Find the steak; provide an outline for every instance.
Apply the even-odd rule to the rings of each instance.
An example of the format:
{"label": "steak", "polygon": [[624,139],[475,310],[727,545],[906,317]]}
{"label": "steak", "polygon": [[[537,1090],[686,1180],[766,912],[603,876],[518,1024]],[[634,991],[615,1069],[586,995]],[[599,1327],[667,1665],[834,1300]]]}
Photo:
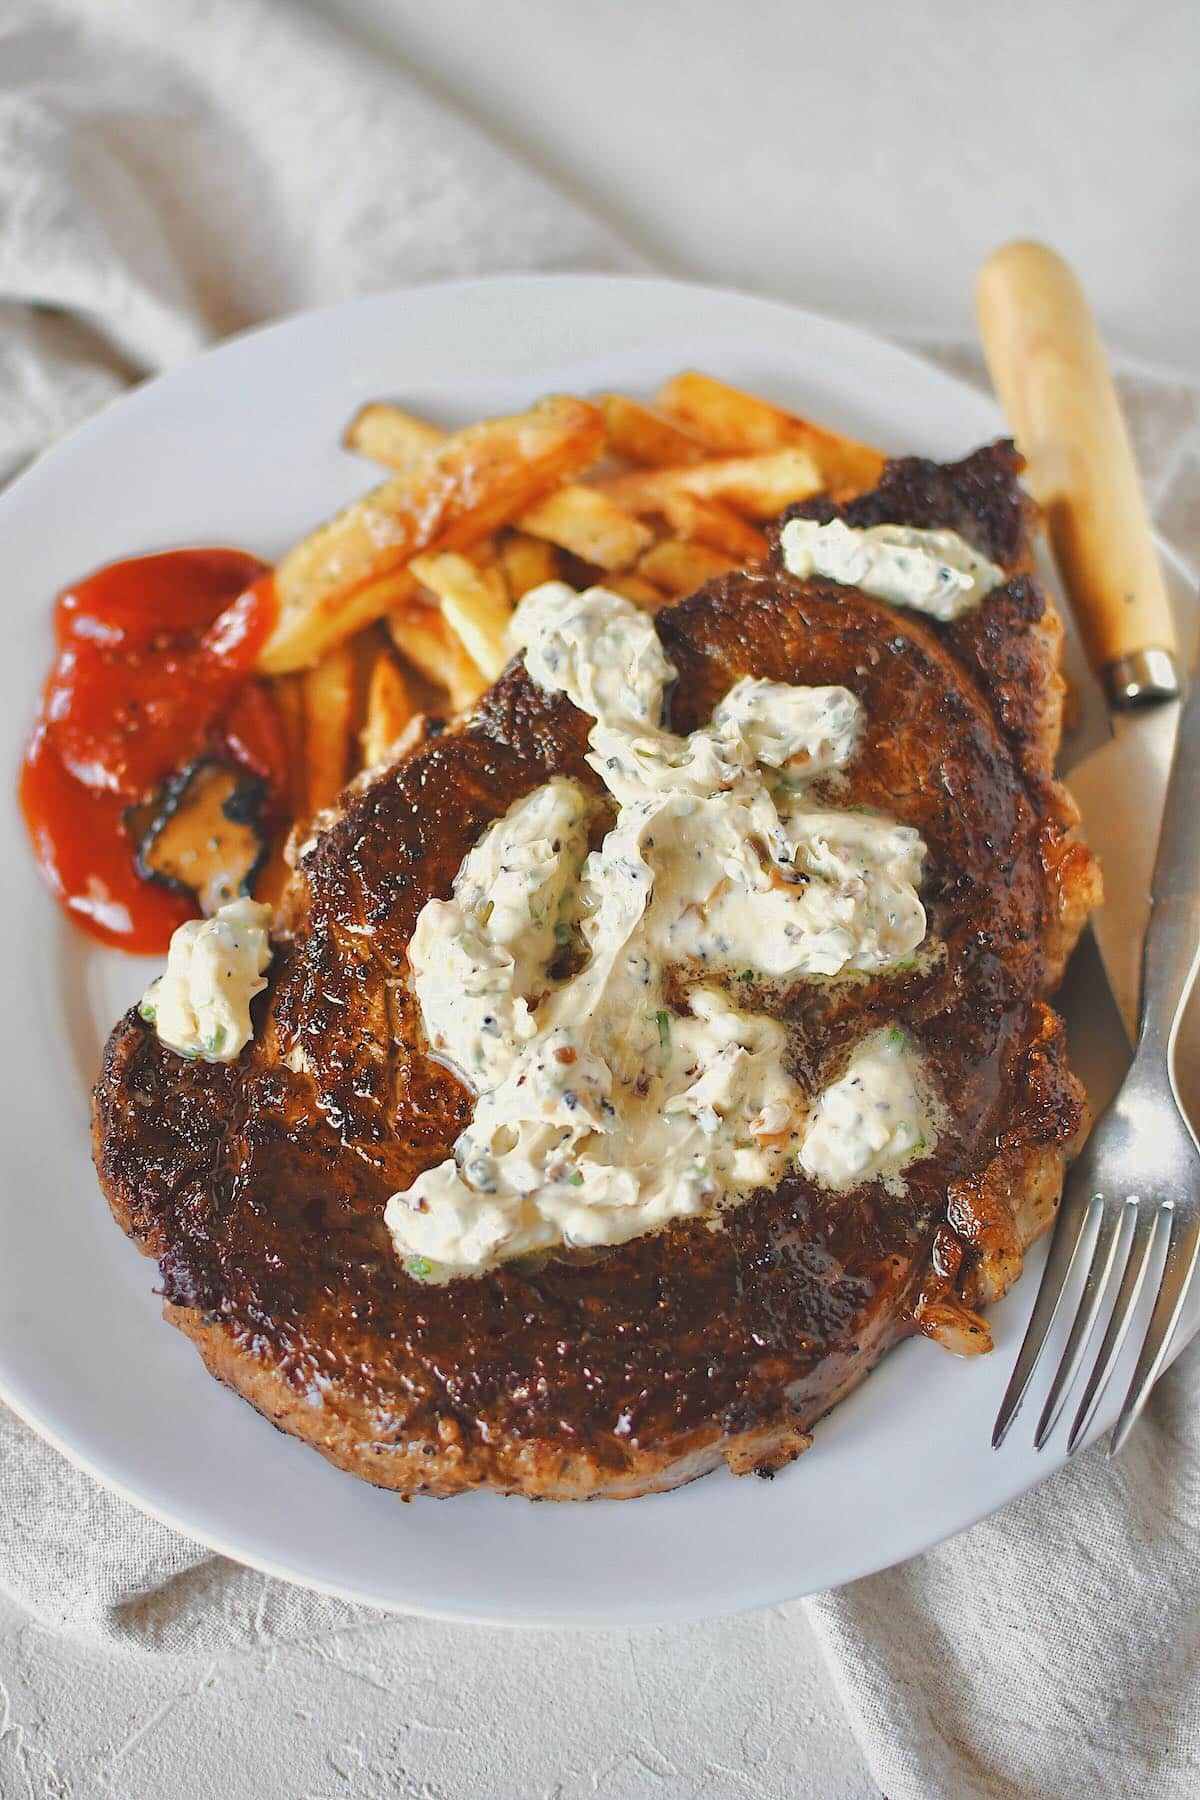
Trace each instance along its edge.
{"label": "steak", "polygon": [[871,1029],[901,1022],[922,1052],[949,1118],[933,1153],[908,1168],[905,1182],[831,1193],[797,1173],[724,1209],[715,1222],[689,1218],[605,1251],[544,1253],[438,1286],[409,1278],[383,1225],[386,1198],[447,1154],[470,1115],[471,1095],[428,1051],[406,968],[406,947],[424,901],[449,893],[462,857],[488,823],[554,773],[598,785],[584,760],[589,719],[511,665],[470,716],[348,792],[299,857],[267,991],[254,1002],[255,1041],[235,1064],[188,1062],[164,1049],[134,1009],[113,1030],[95,1097],[96,1167],[118,1223],[160,1265],[166,1316],[193,1338],[209,1368],[272,1420],[356,1475],[399,1492],[449,1495],[481,1485],[541,1498],[624,1497],[671,1487],[718,1467],[774,1473],[809,1443],[811,1427],[901,1338],[919,1332],[962,1352],[990,1347],[980,1308],[1017,1278],[1026,1246],[1049,1224],[1085,1115],[1084,1095],[1066,1065],[1063,1027],[1046,1003],[1099,888],[1071,801],[1051,775],[1060,726],[1059,622],[1030,569],[1030,516],[1013,447],[1001,442],[953,466],[908,459],[889,464],[879,489],[843,509],[848,522],[953,526],[1010,577],[975,611],[944,627],[819,579],[797,582],[778,563],[724,576],[656,617],[678,677],[666,723],[679,732],[701,725],[738,676],[849,687],[865,705],[866,734],[838,802],[877,808],[918,829],[928,848],[921,895],[941,954],[879,977],[798,982],[769,1004],[786,1020],[797,1077],[821,1087]]}

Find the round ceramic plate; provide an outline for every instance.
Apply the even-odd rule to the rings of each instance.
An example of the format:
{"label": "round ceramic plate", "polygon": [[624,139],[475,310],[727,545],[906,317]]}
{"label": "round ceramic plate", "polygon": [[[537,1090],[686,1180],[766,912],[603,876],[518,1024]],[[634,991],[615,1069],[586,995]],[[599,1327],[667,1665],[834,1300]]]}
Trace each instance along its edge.
{"label": "round ceramic plate", "polygon": [[[680,1619],[766,1604],[844,1582],[916,1553],[995,1509],[1055,1469],[1062,1447],[1034,1455],[1024,1414],[1000,1454],[990,1450],[990,1429],[1035,1291],[1041,1257],[994,1316],[995,1354],[963,1363],[923,1340],[903,1344],[816,1432],[813,1448],[772,1484],[718,1473],[676,1493],[621,1504],[535,1505],[485,1494],[406,1505],[337,1471],[210,1379],[188,1341],[161,1321],[154,1268],[118,1231],[98,1190],[89,1155],[88,1094],[108,1028],[148,980],[146,964],[95,947],[65,924],[36,878],[10,790],[49,654],[51,599],[68,581],[111,559],[192,542],[237,543],[270,558],[371,483],[370,470],[338,446],[346,421],[366,398],[388,396],[448,424],[518,409],[549,390],[650,392],[666,375],[689,365],[708,370],[892,451],[955,457],[1004,430],[997,409],[983,396],[881,341],[791,308],[658,280],[520,276],[385,294],[308,315],[230,342],[116,404],[33,468],[0,499],[6,632],[0,682],[9,799],[3,821],[7,1025],[2,1044],[5,1127],[0,1152],[0,1393],[61,1451],[144,1509],[234,1558],[291,1579],[389,1608],[494,1621],[627,1623]],[[1064,998],[1083,1074],[1095,1091],[1110,1084],[1122,1045],[1103,979],[1085,947]]]}

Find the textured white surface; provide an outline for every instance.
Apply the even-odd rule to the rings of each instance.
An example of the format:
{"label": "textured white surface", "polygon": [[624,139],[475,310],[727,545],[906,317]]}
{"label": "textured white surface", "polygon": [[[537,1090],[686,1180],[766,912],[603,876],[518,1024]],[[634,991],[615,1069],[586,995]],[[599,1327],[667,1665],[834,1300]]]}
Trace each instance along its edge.
{"label": "textured white surface", "polygon": [[658,0],[523,0],[512,6],[489,0],[305,0],[354,20],[586,206],[620,226],[664,272],[743,287],[909,338],[972,336],[972,273],[989,251],[1011,236],[1043,236],[1080,269],[1108,339],[1120,353],[1200,373],[1200,247],[1192,227],[1200,200],[1200,94],[1193,74],[1200,47],[1200,13],[1192,0],[1010,0],[1004,7],[933,0]]}
{"label": "textured white surface", "polygon": [[815,1641],[797,1608],[764,1611],[735,1621],[637,1633],[537,1634],[394,1622],[214,1658],[149,1656],[58,1638],[0,1599],[0,1794],[7,1800],[471,1800],[604,1800],[796,1800],[871,1800],[877,1793],[824,1675]]}

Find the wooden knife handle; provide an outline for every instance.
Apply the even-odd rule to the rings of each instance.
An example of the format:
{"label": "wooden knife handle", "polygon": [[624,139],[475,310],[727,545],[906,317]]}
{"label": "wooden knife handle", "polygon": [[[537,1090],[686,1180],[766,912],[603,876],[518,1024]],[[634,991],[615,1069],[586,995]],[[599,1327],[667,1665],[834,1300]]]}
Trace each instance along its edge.
{"label": "wooden knife handle", "polygon": [[1125,422],[1099,334],[1080,284],[1062,258],[1039,243],[1014,241],[994,252],[979,272],[976,297],[980,334],[995,390],[1028,465],[1025,480],[1044,512],[1054,550],[1094,670],[1106,679],[1114,702],[1128,704],[1177,692],[1176,643],[1170,607]]}

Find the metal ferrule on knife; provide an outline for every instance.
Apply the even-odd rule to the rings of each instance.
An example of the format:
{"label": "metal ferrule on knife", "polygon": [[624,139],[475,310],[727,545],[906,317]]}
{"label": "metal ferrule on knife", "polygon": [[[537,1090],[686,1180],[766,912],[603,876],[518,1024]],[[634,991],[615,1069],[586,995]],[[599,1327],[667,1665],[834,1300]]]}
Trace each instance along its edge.
{"label": "metal ferrule on knife", "polygon": [[1133,708],[1179,697],[1181,686],[1173,651],[1161,646],[1151,645],[1119,656],[1106,665],[1102,671],[1104,684],[1110,705],[1116,708]]}

